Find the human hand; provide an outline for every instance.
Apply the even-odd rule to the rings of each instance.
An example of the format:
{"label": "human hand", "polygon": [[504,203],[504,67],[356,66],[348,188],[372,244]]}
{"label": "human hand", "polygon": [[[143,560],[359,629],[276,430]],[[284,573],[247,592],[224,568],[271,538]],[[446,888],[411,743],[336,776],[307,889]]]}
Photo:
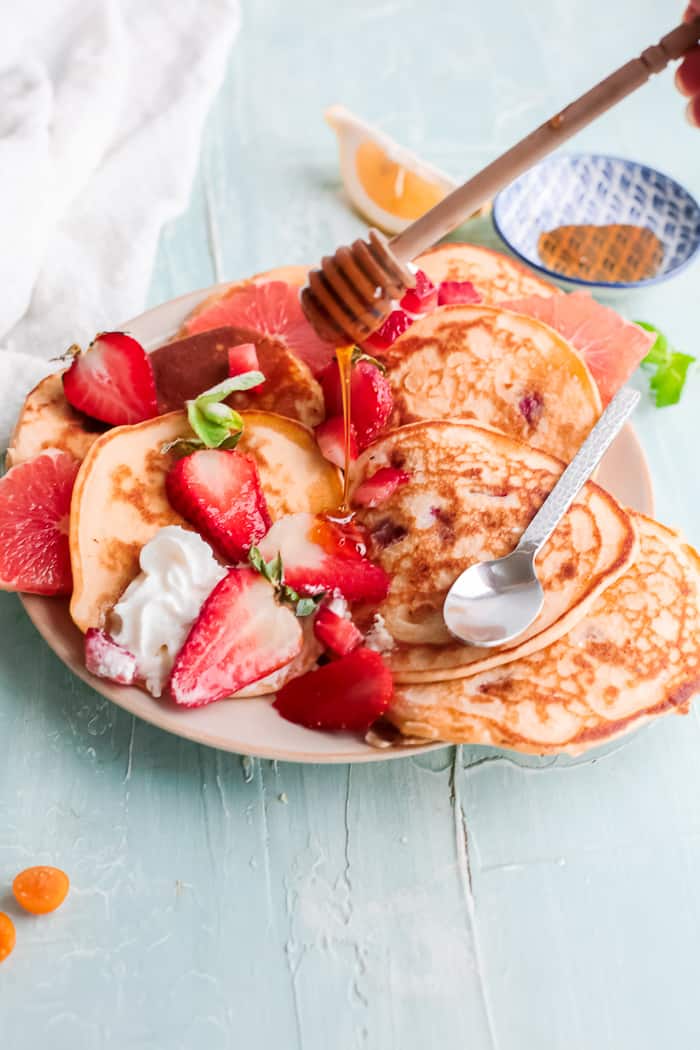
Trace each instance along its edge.
{"label": "human hand", "polygon": [[[686,55],[678,67],[676,74],[676,86],[681,93],[689,99],[686,111],[687,118],[691,124],[700,127],[700,46],[696,46]],[[691,0],[685,15],[685,20],[688,21],[696,17],[700,17],[700,0]]]}

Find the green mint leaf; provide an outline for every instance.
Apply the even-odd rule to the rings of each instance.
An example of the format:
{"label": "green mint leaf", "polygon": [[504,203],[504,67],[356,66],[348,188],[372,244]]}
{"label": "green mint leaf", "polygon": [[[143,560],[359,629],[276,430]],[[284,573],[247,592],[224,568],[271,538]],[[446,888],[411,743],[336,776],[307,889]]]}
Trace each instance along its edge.
{"label": "green mint leaf", "polygon": [[312,614],[316,610],[318,603],[317,598],[306,597],[298,600],[296,604],[295,613],[297,617],[305,617]]}
{"label": "green mint leaf", "polygon": [[358,347],[354,347],[351,358],[351,364],[354,365],[362,361],[366,361],[372,364],[379,370],[382,375],[386,374],[386,366],[376,358],[366,353]]}
{"label": "green mint leaf", "polygon": [[205,391],[195,399],[200,406],[223,401],[233,393],[247,390],[264,382],[266,377],[260,371],[254,370],[226,379]]}
{"label": "green mint leaf", "polygon": [[679,352],[672,352],[669,363],[657,369],[656,374],[650,379],[650,386],[656,396],[656,408],[666,407],[678,403],[686,380],[688,369],[696,358]]}
{"label": "green mint leaf", "polygon": [[243,420],[239,413],[227,406],[220,406],[225,412],[225,417],[222,413],[220,418],[216,418],[217,412],[213,411],[214,401],[206,401],[203,405],[199,399],[187,402],[187,414],[190,425],[198,437],[206,447],[213,448],[221,447],[235,435],[239,436],[243,428]]}
{"label": "green mint leaf", "polygon": [[187,438],[181,437],[162,445],[160,450],[162,454],[166,454],[171,453],[181,457],[191,454],[193,452],[205,447],[202,441],[196,438]]}
{"label": "green mint leaf", "polygon": [[694,357],[677,351],[673,348],[668,339],[658,328],[647,322],[638,321],[634,322],[645,330],[656,335],[655,341],[640,365],[655,372],[650,379],[650,388],[655,397],[656,408],[667,407],[677,403],[680,399],[690,365],[695,361]]}

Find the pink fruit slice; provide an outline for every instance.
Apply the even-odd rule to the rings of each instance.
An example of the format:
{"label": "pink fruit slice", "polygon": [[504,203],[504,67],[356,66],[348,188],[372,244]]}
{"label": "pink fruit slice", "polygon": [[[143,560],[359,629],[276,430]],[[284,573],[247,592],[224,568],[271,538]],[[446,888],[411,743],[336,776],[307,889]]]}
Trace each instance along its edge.
{"label": "pink fruit slice", "polygon": [[224,326],[233,326],[240,329],[247,329],[280,339],[302,360],[309,366],[315,376],[333,359],[334,347],[320,339],[303,314],[299,301],[299,289],[280,281],[270,281],[259,284],[236,286],[192,315],[185,323],[185,331],[188,335]]}
{"label": "pink fruit slice", "polygon": [[598,386],[604,407],[630,377],[649,350],[655,339],[655,335],[624,319],[614,310],[600,304],[585,291],[548,297],[532,296],[499,304],[499,306],[525,314],[547,324],[565,338],[582,356]]}
{"label": "pink fruit slice", "polygon": [[57,450],[49,450],[10,469],[0,480],[0,589],[47,595],[68,594],[72,589],[69,543],[69,518],[72,489],[80,464],[70,454]]}

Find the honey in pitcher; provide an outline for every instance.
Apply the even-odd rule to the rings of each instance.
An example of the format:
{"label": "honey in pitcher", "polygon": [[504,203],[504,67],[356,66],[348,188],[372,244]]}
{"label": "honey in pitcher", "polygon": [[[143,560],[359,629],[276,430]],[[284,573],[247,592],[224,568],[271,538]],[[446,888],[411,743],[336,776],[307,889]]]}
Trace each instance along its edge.
{"label": "honey in pitcher", "polygon": [[663,261],[664,249],[662,242],[649,228],[625,224],[603,225],[570,225],[560,226],[541,234],[538,243],[540,257],[545,265],[563,276],[593,281],[613,283],[620,282],[629,283],[647,279],[657,275]]}

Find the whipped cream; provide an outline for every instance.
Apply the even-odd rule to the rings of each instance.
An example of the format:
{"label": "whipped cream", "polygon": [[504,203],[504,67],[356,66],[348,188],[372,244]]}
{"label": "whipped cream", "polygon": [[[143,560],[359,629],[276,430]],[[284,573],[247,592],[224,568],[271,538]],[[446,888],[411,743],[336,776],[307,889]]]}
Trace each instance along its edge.
{"label": "whipped cream", "polygon": [[152,695],[159,698],[170,673],[174,660],[205,600],[214,587],[227,574],[227,569],[216,561],[211,549],[198,534],[176,526],[162,527],[142,548],[139,560],[141,572],[128,586],[113,609],[112,638],[135,657],[139,675]]}
{"label": "whipped cream", "polygon": [[365,639],[365,646],[379,653],[388,652],[394,649],[395,645],[395,640],[387,628],[383,617],[380,613],[375,613],[373,619],[372,625]]}

